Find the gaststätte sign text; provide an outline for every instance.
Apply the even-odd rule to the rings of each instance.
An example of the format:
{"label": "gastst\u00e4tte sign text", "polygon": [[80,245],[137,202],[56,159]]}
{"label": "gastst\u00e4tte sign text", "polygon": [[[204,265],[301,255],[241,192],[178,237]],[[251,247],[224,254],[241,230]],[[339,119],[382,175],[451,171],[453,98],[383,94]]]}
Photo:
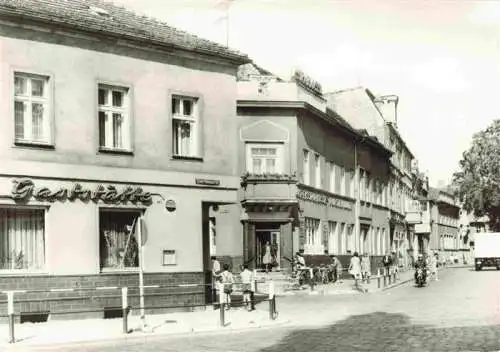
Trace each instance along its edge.
{"label": "gastst\u00e4tte sign text", "polygon": [[108,203],[124,203],[128,202],[135,203],[150,203],[152,200],[152,194],[148,192],[144,192],[141,187],[135,187],[127,186],[120,190],[111,185],[106,186],[102,185],[97,185],[94,189],[84,188],[80,183],[75,183],[72,188],[60,187],[54,190],[44,187],[37,188],[31,179],[13,180],[14,185],[11,194],[12,198],[17,201],[28,200],[33,197],[40,201],[47,201],[51,202],[58,201],[71,200],[92,201],[96,202],[101,201]]}

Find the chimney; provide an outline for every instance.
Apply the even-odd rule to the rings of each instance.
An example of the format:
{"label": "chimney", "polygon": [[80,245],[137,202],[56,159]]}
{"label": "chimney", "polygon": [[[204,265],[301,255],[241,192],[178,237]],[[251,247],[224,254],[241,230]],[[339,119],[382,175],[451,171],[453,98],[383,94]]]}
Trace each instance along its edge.
{"label": "chimney", "polygon": [[399,98],[397,95],[385,95],[387,96],[382,96],[375,98],[375,103],[381,112],[385,120],[394,124],[395,127],[397,127],[397,109]]}

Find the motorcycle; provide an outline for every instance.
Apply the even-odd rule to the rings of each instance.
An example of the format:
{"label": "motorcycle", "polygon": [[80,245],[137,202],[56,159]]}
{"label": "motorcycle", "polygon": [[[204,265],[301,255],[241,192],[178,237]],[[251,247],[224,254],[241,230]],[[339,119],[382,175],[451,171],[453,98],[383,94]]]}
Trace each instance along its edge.
{"label": "motorcycle", "polygon": [[426,280],[426,274],[425,270],[421,268],[417,268],[416,271],[415,280],[416,284],[418,287],[422,287],[425,286]]}

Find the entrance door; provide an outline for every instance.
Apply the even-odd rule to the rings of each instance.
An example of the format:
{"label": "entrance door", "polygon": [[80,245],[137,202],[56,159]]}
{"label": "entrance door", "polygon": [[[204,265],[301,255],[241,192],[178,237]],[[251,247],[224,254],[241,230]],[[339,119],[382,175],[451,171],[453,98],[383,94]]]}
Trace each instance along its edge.
{"label": "entrance door", "polygon": [[280,250],[280,231],[276,229],[255,229],[256,238],[255,249],[256,256],[255,260],[257,269],[258,268],[264,269],[264,256],[275,266],[273,267],[279,266]]}

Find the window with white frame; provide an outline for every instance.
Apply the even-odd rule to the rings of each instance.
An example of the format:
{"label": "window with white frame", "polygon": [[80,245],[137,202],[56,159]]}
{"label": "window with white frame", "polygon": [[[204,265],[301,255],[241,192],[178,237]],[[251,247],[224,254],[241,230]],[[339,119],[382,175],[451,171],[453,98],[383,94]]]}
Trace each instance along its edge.
{"label": "window with white frame", "polygon": [[321,159],[319,154],[315,154],[315,187],[317,188],[321,188]]}
{"label": "window with white frame", "polygon": [[128,88],[107,85],[103,84],[99,84],[98,91],[98,107],[99,129],[99,148],[106,150],[123,150],[127,151],[131,149],[130,132],[130,112],[128,92]]}
{"label": "window with white frame", "polygon": [[173,134],[172,138],[173,144],[173,152],[174,156],[196,157],[199,153],[199,135],[198,131],[199,127],[198,99],[192,97],[176,96],[172,96],[172,128]]}
{"label": "window with white frame", "polygon": [[247,143],[247,158],[246,163],[248,172],[252,174],[279,174],[283,173],[283,146],[280,144],[265,144]]}
{"label": "window with white frame", "polygon": [[138,264],[139,246],[137,240],[138,221],[141,214],[140,211],[111,209],[100,209],[99,216],[99,230],[100,252],[100,266],[103,270],[110,269],[118,269],[137,268]]}
{"label": "window with white frame", "polygon": [[51,142],[50,100],[49,77],[45,76],[16,72],[14,74],[14,108],[15,142],[50,144]]}
{"label": "window with white frame", "polygon": [[342,165],[340,168],[340,194],[342,195],[346,195],[346,182],[345,173],[345,169]]}
{"label": "window with white frame", "polygon": [[312,253],[316,252],[320,252],[320,247],[322,247],[321,239],[320,226],[320,220],[318,219],[306,217],[305,220],[306,243],[308,250],[308,252]]}
{"label": "window with white frame", "polygon": [[328,170],[329,174],[330,192],[335,193],[336,182],[335,171],[336,167],[334,163],[332,163],[334,162],[330,163],[330,169]]}
{"label": "window with white frame", "polygon": [[303,183],[307,185],[311,184],[310,183],[310,160],[309,151],[307,150],[303,150]]}
{"label": "window with white frame", "polygon": [[27,271],[39,271],[44,269],[45,263],[45,209],[40,209],[28,208],[24,209],[20,208],[0,208],[0,270]]}
{"label": "window with white frame", "polygon": [[328,221],[328,251],[331,255],[332,254],[338,253],[339,249],[338,247],[339,241],[339,237],[337,231],[337,223],[333,221]]}
{"label": "window with white frame", "polygon": [[350,170],[349,173],[349,191],[348,195],[351,197],[353,197],[355,196],[354,192],[355,193],[354,187],[355,183],[355,174],[354,170]]}

